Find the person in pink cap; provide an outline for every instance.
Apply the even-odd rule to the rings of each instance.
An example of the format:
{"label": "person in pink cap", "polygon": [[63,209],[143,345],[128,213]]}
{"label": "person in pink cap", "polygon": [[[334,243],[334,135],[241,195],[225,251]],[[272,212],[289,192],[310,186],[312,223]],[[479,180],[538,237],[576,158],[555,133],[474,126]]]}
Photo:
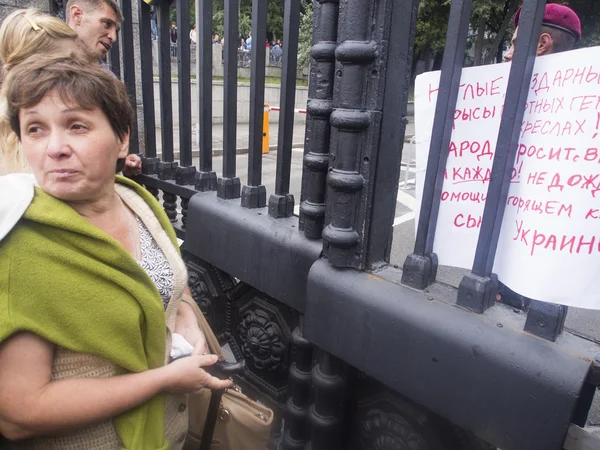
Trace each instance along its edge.
{"label": "person in pink cap", "polygon": [[[566,6],[554,3],[546,4],[543,20],[543,23],[537,47],[537,56],[539,56],[571,50],[576,42],[580,40],[582,35],[581,30],[581,23],[579,18],[573,10]],[[503,58],[507,61],[511,61],[514,55],[515,44],[518,32],[521,9],[520,7],[514,18],[515,29],[510,48]]]}
{"label": "person in pink cap", "polygon": [[[541,31],[537,47],[537,56],[546,55],[571,50],[575,44],[580,40],[582,35],[580,19],[574,11],[566,6],[554,3],[549,3],[545,8]],[[500,282],[496,298],[497,302],[498,301],[523,310],[527,310],[531,302],[531,299],[516,293]],[[520,16],[522,7],[518,9],[514,19],[515,29],[510,48],[503,58],[507,61],[511,61],[514,55],[515,45],[518,32]]]}

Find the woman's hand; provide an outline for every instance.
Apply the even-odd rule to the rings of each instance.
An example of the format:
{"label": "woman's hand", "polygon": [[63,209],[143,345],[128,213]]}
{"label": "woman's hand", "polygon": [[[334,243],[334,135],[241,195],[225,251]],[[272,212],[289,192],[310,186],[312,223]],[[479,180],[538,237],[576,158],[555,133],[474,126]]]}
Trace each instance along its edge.
{"label": "woman's hand", "polygon": [[142,173],[142,162],[139,156],[135,154],[129,154],[125,159],[125,164],[123,168],[123,174],[128,177],[136,176]]}
{"label": "woman's hand", "polygon": [[218,359],[216,355],[193,355],[176,360],[160,369],[165,371],[166,383],[164,391],[173,394],[187,394],[195,392],[205,387],[213,389],[223,389],[231,387],[234,383],[230,380],[221,380],[207,373],[202,367],[206,367],[214,364]]}
{"label": "woman's hand", "polygon": [[185,338],[194,348],[191,355],[204,355],[209,351],[204,333],[200,329],[194,311],[191,306],[183,302],[181,302],[178,308],[175,326],[175,332]]}

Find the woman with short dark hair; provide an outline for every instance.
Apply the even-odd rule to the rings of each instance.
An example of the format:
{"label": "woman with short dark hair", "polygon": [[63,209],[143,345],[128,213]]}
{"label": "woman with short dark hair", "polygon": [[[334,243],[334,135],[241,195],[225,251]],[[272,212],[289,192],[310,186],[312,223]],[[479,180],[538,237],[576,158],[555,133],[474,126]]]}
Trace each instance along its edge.
{"label": "woman with short dark hair", "polygon": [[[181,258],[173,228],[156,199],[136,183],[115,175],[115,170],[127,153],[133,114],[124,84],[97,65],[69,58],[39,59],[25,61],[10,71],[3,87],[6,93],[8,118],[34,176],[17,174],[0,177],[0,401],[0,431],[17,449],[177,449],[182,447],[187,428],[186,395],[206,386],[219,389],[231,385],[208,374],[201,367],[213,364],[217,358],[206,354],[206,343],[190,304],[186,267]],[[192,356],[169,363],[172,337],[183,338],[193,350]]]}

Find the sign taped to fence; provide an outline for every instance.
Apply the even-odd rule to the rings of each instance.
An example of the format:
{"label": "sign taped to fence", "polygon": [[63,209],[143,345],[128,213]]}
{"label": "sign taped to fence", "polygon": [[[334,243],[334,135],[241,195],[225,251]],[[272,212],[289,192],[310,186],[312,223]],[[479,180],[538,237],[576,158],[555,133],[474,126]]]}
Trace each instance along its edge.
{"label": "sign taped to fence", "polygon": [[[584,308],[600,309],[600,158],[600,62],[600,46],[542,57],[536,60],[520,134],[520,139],[494,264],[494,271],[502,282],[515,291],[530,298]],[[509,63],[463,69],[444,180],[434,246],[440,264],[466,268],[472,267],[488,187],[510,69]],[[415,116],[417,155],[417,200],[420,205],[437,97],[440,72],[431,72],[417,78],[415,89]]]}

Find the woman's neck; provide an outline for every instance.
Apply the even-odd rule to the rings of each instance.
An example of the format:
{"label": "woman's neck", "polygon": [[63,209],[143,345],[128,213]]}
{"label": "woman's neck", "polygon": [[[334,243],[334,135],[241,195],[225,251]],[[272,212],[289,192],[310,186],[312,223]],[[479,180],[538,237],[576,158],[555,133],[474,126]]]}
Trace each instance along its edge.
{"label": "woman's neck", "polygon": [[85,201],[79,201],[69,202],[69,205],[79,214],[87,220],[99,226],[103,222],[112,220],[116,212],[121,210],[120,200],[113,188],[97,198]]}

